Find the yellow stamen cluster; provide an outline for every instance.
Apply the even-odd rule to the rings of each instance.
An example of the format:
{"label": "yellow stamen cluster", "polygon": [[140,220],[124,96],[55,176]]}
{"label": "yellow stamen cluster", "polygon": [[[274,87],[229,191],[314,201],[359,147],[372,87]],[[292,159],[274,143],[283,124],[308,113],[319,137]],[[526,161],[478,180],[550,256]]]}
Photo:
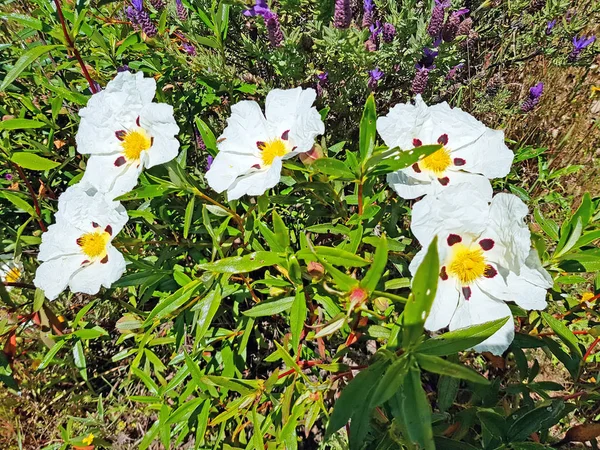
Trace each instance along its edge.
{"label": "yellow stamen cluster", "polygon": [[140,128],[136,130],[127,132],[124,137],[121,144],[125,158],[129,161],[138,161],[142,152],[148,150],[152,144],[152,140],[145,130]]}
{"label": "yellow stamen cluster", "polygon": [[479,278],[484,275],[486,268],[486,264],[482,249],[480,247],[470,248],[462,244],[456,244],[453,247],[453,253],[451,262],[448,264],[447,269],[448,274],[457,278],[462,285],[469,285]]}
{"label": "yellow stamen cluster", "polygon": [[273,162],[276,157],[281,157],[289,152],[287,144],[281,139],[277,138],[266,142],[261,146],[261,156],[264,166],[270,166]]}
{"label": "yellow stamen cluster", "polygon": [[443,174],[448,168],[452,164],[452,160],[450,155],[450,151],[444,147],[443,147],[432,154],[424,158],[419,162],[419,166],[425,169],[429,170],[433,172],[438,176]]}
{"label": "yellow stamen cluster", "polygon": [[110,240],[111,235],[108,232],[101,230],[83,234],[77,241],[78,244],[81,248],[83,253],[91,259],[102,259],[107,255],[106,247]]}
{"label": "yellow stamen cluster", "polygon": [[9,283],[13,283],[18,282],[18,281],[21,277],[21,271],[16,267],[12,267],[6,272],[5,277],[5,281]]}

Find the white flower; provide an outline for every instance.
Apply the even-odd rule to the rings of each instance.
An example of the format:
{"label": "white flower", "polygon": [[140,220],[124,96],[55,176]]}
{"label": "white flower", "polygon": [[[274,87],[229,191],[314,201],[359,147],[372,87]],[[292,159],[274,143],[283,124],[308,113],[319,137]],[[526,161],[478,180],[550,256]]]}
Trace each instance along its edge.
{"label": "white flower", "polygon": [[122,254],[111,245],[112,238],[118,234],[128,220],[127,212],[119,202],[113,201],[90,185],[79,183],[67,189],[59,198],[58,211],[55,216],[57,222],[50,226],[47,232],[43,234],[38,256],[43,263],[38,267],[33,285],[45,291],[46,298],[54,300],[68,285],[73,292],[80,292],[88,294],[96,294],[102,285],[108,288],[125,272],[125,261]]}
{"label": "white flower", "polygon": [[450,108],[446,102],[428,107],[423,101],[420,95],[417,95],[414,106],[410,104],[398,104],[391,109],[387,116],[379,117],[377,121],[377,129],[388,148],[399,147],[403,152],[422,145],[443,144],[442,148],[410,167],[387,175],[387,181],[402,198],[412,199],[428,194],[435,194],[449,186],[461,183],[470,183],[472,187],[491,198],[492,190],[489,179],[507,176],[514,156],[504,143],[504,131],[490,129],[470,115],[458,108]]}
{"label": "white flower", "polygon": [[[13,259],[12,255],[6,254],[4,255],[0,255],[0,281],[8,283],[14,283],[19,282],[22,276],[23,268],[21,263]],[[6,286],[7,291],[13,288],[10,286]]]}
{"label": "white flower", "polygon": [[135,187],[139,175],[143,169],[166,163],[178,155],[179,142],[174,136],[180,131],[173,116],[173,109],[170,105],[152,102],[156,88],[155,80],[151,78],[144,78],[142,73],[121,72],[100,92],[91,97],[86,107],[80,110],[81,121],[76,138],[78,152],[90,155],[82,181],[92,185],[102,192],[109,193],[112,198],[127,192]]}
{"label": "white flower", "polygon": [[316,136],[324,133],[324,125],[318,112],[313,105],[316,95],[313,89],[304,90],[299,87],[291,90],[271,90],[267,96],[264,115],[257,103],[253,101],[242,101],[232,106],[232,114],[228,121],[228,125],[218,140],[219,151],[206,175],[208,183],[217,193],[227,190],[229,200],[240,198],[244,195],[260,195],[277,184],[281,178],[282,160],[311,150]]}
{"label": "white flower", "polygon": [[523,309],[544,309],[546,305],[546,290],[552,286],[553,280],[542,267],[536,251],[531,249],[530,234],[524,219],[527,214],[527,206],[513,194],[498,194],[489,202],[484,193],[473,191],[469,185],[462,184],[448,188],[436,196],[428,196],[414,205],[411,229],[423,247],[410,264],[410,271],[414,274],[424,257],[427,248],[434,236],[438,235],[438,248],[440,260],[440,271],[436,296],[430,314],[426,319],[425,328],[434,331],[448,326],[453,330],[509,316],[511,320],[492,336],[474,348],[478,351],[488,351],[499,355],[507,349],[514,337],[514,326],[511,313],[506,301],[513,301]]}

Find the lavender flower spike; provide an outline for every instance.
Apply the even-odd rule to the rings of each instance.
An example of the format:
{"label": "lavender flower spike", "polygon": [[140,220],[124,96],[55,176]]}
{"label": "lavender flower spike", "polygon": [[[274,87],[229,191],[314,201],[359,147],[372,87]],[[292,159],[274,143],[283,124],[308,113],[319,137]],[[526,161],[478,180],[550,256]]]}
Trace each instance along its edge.
{"label": "lavender flower spike", "polygon": [[183,4],[181,0],[176,0],[176,8],[177,14],[180,20],[184,21],[188,19],[188,13],[186,8]]}
{"label": "lavender flower spike", "polygon": [[470,11],[467,9],[462,9],[452,13],[448,18],[442,29],[442,37],[445,42],[449,42],[453,41],[456,37],[459,29],[460,21],[461,16],[468,13]]}
{"label": "lavender flower spike", "polygon": [[374,4],[373,0],[364,0],[363,8],[363,12],[362,25],[365,28],[369,27],[373,24],[374,14]]}
{"label": "lavender flower spike", "polygon": [[377,66],[375,69],[368,71],[369,75],[369,79],[368,84],[369,89],[374,90],[377,88],[379,80],[383,79],[384,73],[385,72],[381,71]]}
{"label": "lavender flower spike", "polygon": [[545,30],[546,35],[548,35],[552,34],[552,31],[555,26],[557,22],[557,19],[553,19],[552,21],[548,21],[546,31]]}
{"label": "lavender flower spike", "polygon": [[595,42],[596,37],[592,35],[591,37],[582,36],[580,39],[576,36],[574,37],[572,42],[574,47],[570,54],[569,53],[568,59],[570,62],[574,62],[578,60],[582,51],[591,44]]}
{"label": "lavender flower spike", "polygon": [[277,47],[281,46],[284,38],[280,25],[277,14],[271,11],[270,11],[262,16],[264,17],[268,34],[268,38],[270,42],[273,47]]}
{"label": "lavender flower spike", "polygon": [[150,2],[155,9],[155,10],[160,12],[161,11],[165,8],[165,4],[164,0],[150,0]]}
{"label": "lavender flower spike", "polygon": [[157,33],[157,28],[152,22],[148,13],[143,7],[143,0],[131,0],[135,16],[137,23],[141,28],[144,33],[150,38],[154,37]]}
{"label": "lavender flower spike", "polygon": [[183,50],[191,56],[196,56],[197,54],[196,48],[192,45],[188,43],[183,43],[182,46]]}
{"label": "lavender flower spike", "polygon": [[396,30],[394,26],[390,23],[385,23],[383,26],[383,30],[382,35],[383,41],[387,43],[391,43],[393,41],[396,34]]}
{"label": "lavender flower spike", "polygon": [[435,0],[435,5],[432,12],[429,24],[427,30],[429,35],[433,37],[438,37],[442,29],[445,16],[445,9],[450,6],[451,3],[450,0]]}
{"label": "lavender flower spike", "polygon": [[414,94],[422,94],[425,90],[427,86],[429,75],[430,70],[436,66],[432,66],[429,68],[417,65],[417,71],[413,80],[412,85],[412,90]]}
{"label": "lavender flower spike", "polygon": [[544,86],[543,82],[539,82],[534,86],[529,89],[529,96],[521,105],[521,110],[524,112],[528,112],[534,109],[534,108],[539,102],[543,92]]}
{"label": "lavender flower spike", "polygon": [[252,17],[258,15],[265,16],[263,15],[267,13],[271,11],[270,10],[267,4],[266,0],[256,0],[256,4],[254,6],[247,10],[243,12],[243,15],[248,17]]}
{"label": "lavender flower spike", "polygon": [[339,28],[349,28],[352,18],[352,14],[351,9],[350,0],[336,0],[335,4],[334,23],[334,27]]}

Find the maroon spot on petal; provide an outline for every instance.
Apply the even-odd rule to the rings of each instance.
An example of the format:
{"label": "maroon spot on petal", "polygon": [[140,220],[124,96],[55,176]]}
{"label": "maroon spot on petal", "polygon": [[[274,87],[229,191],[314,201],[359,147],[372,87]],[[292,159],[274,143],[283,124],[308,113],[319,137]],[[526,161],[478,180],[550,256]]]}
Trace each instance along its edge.
{"label": "maroon spot on petal", "polygon": [[446,271],[446,267],[444,266],[443,265],[440,271],[440,278],[445,281],[448,279],[448,275]]}
{"label": "maroon spot on petal", "polygon": [[115,136],[121,141],[123,141],[124,140],[127,133],[125,130],[119,130],[115,132]]}
{"label": "maroon spot on petal", "polygon": [[95,228],[98,228],[100,225],[98,223],[94,222],[92,222],[92,226]]}
{"label": "maroon spot on petal", "polygon": [[487,265],[484,271],[484,277],[488,278],[492,278],[496,276],[498,272],[497,271],[493,266],[489,265]]}
{"label": "maroon spot on petal", "polygon": [[79,238],[78,239],[77,237],[76,242],[78,246],[82,246],[83,245],[83,241],[81,237]]}
{"label": "maroon spot on petal", "polygon": [[297,146],[295,146],[289,151],[291,152],[295,151],[297,148]]}
{"label": "maroon spot on petal", "polygon": [[100,261],[102,264],[106,264],[108,261],[108,255],[107,255]]}
{"label": "maroon spot on petal", "polygon": [[452,246],[462,241],[462,237],[456,234],[450,234],[449,236],[448,234],[447,242],[449,246]]}
{"label": "maroon spot on petal", "polygon": [[438,143],[444,145],[446,145],[448,142],[448,135],[446,134],[442,134],[438,139]]}
{"label": "maroon spot on petal", "polygon": [[154,142],[154,137],[151,137],[150,141],[151,139],[151,146],[153,146]]}
{"label": "maroon spot on petal", "polygon": [[139,115],[136,119],[136,123],[138,127],[141,127],[140,122],[140,118]]}
{"label": "maroon spot on petal", "polygon": [[105,232],[106,232],[110,235],[112,236],[112,229],[111,225],[107,225],[105,228]]}
{"label": "maroon spot on petal", "polygon": [[421,173],[421,170],[418,164],[419,163],[415,163],[412,165],[412,169],[417,173]]}
{"label": "maroon spot on petal", "polygon": [[259,169],[261,168],[260,164],[255,164],[250,167],[252,168]]}
{"label": "maroon spot on petal", "polygon": [[472,292],[471,293],[471,288],[467,286],[468,287],[462,287],[462,291],[463,295],[467,301],[468,300],[469,300],[471,296]]}
{"label": "maroon spot on petal", "polygon": [[492,249],[493,248],[495,243],[492,239],[487,238],[480,241],[479,240],[479,244],[484,251],[488,251]]}
{"label": "maroon spot on petal", "polygon": [[124,156],[120,156],[115,160],[114,165],[117,167],[119,167],[125,164],[126,162],[126,160]]}
{"label": "maroon spot on petal", "polygon": [[423,145],[421,140],[416,138],[414,138],[413,141],[413,146],[415,147],[419,147]]}
{"label": "maroon spot on petal", "polygon": [[438,178],[439,183],[443,186],[444,186],[448,185],[450,181],[448,177],[444,177],[442,178]]}
{"label": "maroon spot on petal", "polygon": [[461,158],[455,158],[454,161],[454,165],[457,166],[462,166],[466,164],[466,163],[465,159]]}
{"label": "maroon spot on petal", "polygon": [[265,146],[265,142],[261,141],[257,141],[256,144],[258,148],[258,149],[262,151],[264,146]]}
{"label": "maroon spot on petal", "polygon": [[87,264],[91,261],[88,260],[85,260],[80,264],[83,265]]}
{"label": "maroon spot on petal", "polygon": [[288,140],[289,135],[289,131],[291,130],[287,130],[282,133],[281,138],[283,140]]}

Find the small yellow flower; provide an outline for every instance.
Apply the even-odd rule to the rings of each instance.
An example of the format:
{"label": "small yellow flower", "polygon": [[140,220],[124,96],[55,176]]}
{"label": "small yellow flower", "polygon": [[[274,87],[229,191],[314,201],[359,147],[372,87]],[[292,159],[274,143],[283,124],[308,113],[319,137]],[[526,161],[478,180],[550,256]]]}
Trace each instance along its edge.
{"label": "small yellow flower", "polygon": [[600,86],[591,86],[591,95],[594,96],[595,96],[596,93],[600,93]]}
{"label": "small yellow flower", "polygon": [[93,443],[94,437],[93,433],[91,433],[81,441],[86,445],[90,445]]}
{"label": "small yellow flower", "polygon": [[581,299],[581,303],[586,302],[593,298],[594,296],[594,294],[589,292],[586,292],[582,294]]}

